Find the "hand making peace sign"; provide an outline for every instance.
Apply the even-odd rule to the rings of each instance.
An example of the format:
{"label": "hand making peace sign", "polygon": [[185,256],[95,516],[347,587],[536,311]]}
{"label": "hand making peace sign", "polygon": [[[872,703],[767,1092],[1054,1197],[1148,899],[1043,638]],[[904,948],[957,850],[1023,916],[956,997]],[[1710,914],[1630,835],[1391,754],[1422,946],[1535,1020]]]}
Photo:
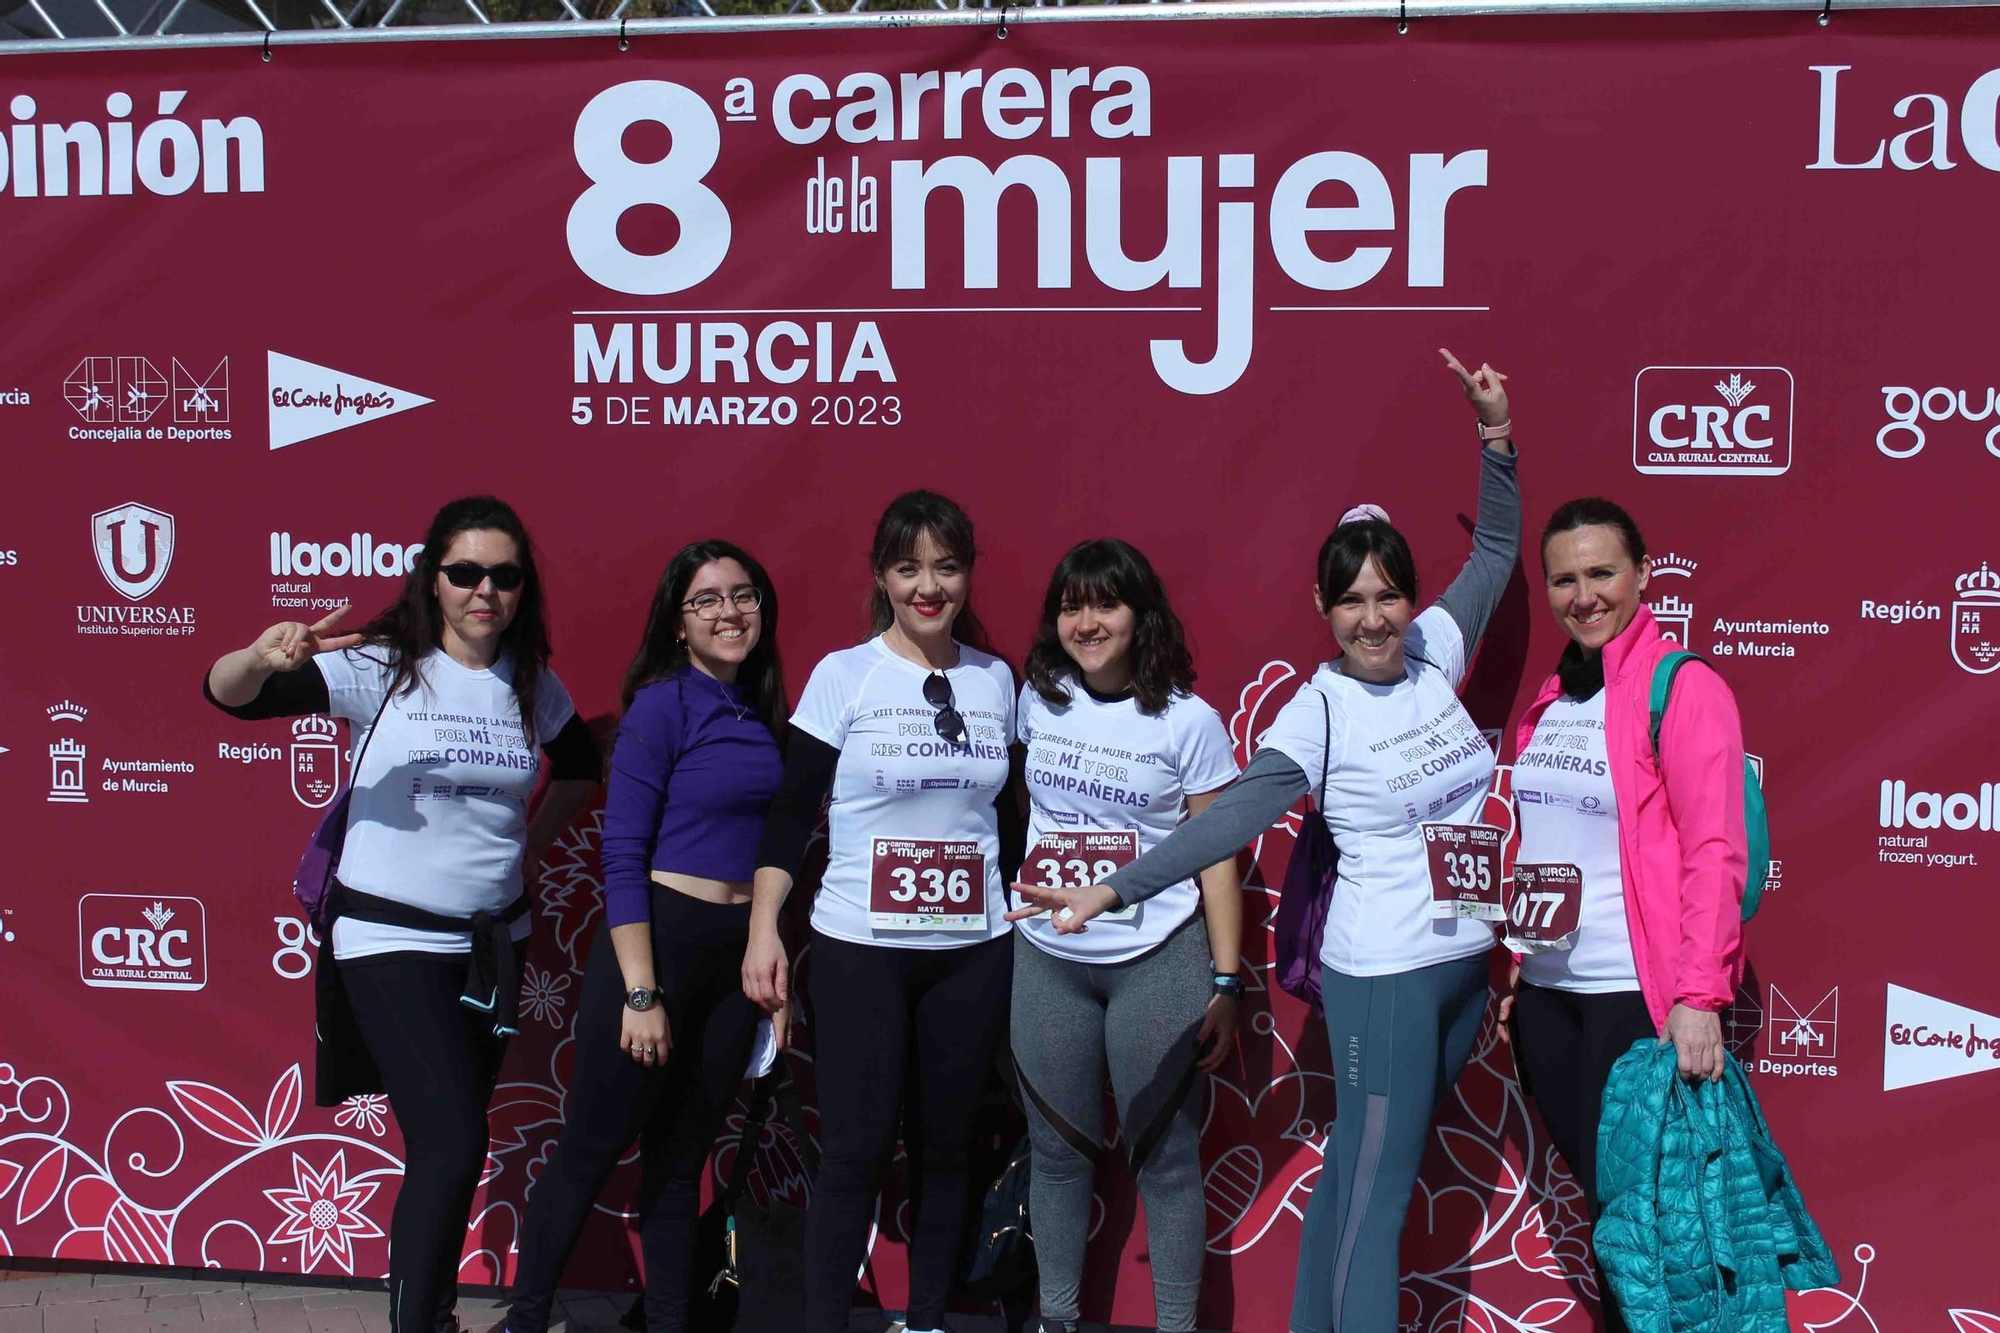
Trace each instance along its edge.
{"label": "hand making peace sign", "polygon": [[361,643],[363,636],[358,632],[333,633],[334,627],[351,611],[351,604],[343,603],[311,626],[297,621],[277,623],[265,631],[248,647],[258,665],[272,672],[296,670],[315,655],[339,650]]}

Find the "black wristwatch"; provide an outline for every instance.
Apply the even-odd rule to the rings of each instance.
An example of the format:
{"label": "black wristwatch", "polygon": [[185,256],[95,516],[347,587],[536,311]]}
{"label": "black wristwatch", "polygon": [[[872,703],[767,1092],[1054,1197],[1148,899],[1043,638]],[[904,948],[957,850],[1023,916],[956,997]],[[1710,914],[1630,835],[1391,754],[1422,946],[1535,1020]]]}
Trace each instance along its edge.
{"label": "black wristwatch", "polygon": [[635,988],[629,991],[625,999],[626,1007],[636,1012],[647,1012],[663,999],[663,993],[657,988]]}
{"label": "black wristwatch", "polygon": [[1212,976],[1211,981],[1213,993],[1234,999],[1241,997],[1245,989],[1244,981],[1239,973],[1226,974],[1215,971],[1215,965],[1212,960],[1211,965]]}

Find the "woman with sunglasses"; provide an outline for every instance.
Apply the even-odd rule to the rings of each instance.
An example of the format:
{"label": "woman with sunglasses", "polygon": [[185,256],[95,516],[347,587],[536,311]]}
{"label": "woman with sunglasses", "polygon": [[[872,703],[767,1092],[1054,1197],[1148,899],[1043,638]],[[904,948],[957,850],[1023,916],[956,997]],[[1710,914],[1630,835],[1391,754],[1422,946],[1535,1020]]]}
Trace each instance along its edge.
{"label": "woman with sunglasses", "polygon": [[1108,909],[1141,902],[1245,845],[1310,793],[1340,852],[1338,878],[1325,926],[1321,983],[1328,1037],[1338,1065],[1337,1110],[1303,1225],[1291,1333],[1391,1333],[1398,1327],[1399,1241],[1433,1113],[1467,1061],[1483,1014],[1498,895],[1497,843],[1484,880],[1492,898],[1462,915],[1453,862],[1434,872],[1426,835],[1440,824],[1472,847],[1496,758],[1456,696],[1470,661],[1518,558],[1520,506],[1504,376],[1486,366],[1470,372],[1444,352],[1479,417],[1480,496],[1471,557],[1437,604],[1417,615],[1418,575],[1406,540],[1373,505],[1348,511],[1320,548],[1313,596],[1340,649],[1277,715],[1240,781],[1146,856],[1090,888],[1053,890],[1017,885],[1029,904],[1057,909],[1056,930],[1074,933]]}
{"label": "woman with sunglasses", "polygon": [[[243,719],[330,713],[351,722],[357,754],[346,838],[331,902],[332,928],[317,969],[318,1104],[331,1106],[356,1093],[385,1091],[404,1139],[406,1161],[390,1230],[389,1296],[392,1333],[454,1329],[457,1272],[471,1204],[487,1156],[487,1108],[507,1037],[517,1029],[518,951],[530,928],[527,869],[587,800],[602,771],[599,748],[552,671],[541,587],[528,534],[512,508],[492,497],[471,497],[447,503],[435,516],[397,602],[357,632],[338,631],[345,605],[315,624],[281,623],[212,665],[203,685],[210,702]],[[531,817],[526,809],[541,769],[537,747],[549,762],[550,785]]]}
{"label": "woman with sunglasses", "polygon": [[[1191,879],[1183,879],[1126,911],[1101,917],[1090,932],[1064,935],[1033,906],[1009,913],[1027,946],[1015,946],[1012,1041],[1033,1142],[1031,1197],[1044,1333],[1076,1333],[1084,1251],[1091,1228],[1093,1166],[1104,1149],[1103,1090],[1108,1066],[1123,1143],[1144,1198],[1157,1327],[1163,1333],[1193,1331],[1207,1240],[1199,1150],[1199,1076],[1220,1066],[1234,1043],[1242,914],[1240,877],[1231,855]],[[1190,692],[1195,675],[1181,625],[1150,562],[1128,542],[1108,539],[1082,542],[1063,557],[1048,586],[1017,712],[1029,799],[1028,846],[1022,878],[1046,887],[1087,884],[1162,842],[1189,812],[1201,812],[1239,772],[1227,730],[1215,710]]]}
{"label": "woman with sunglasses", "polygon": [[912,1181],[909,1333],[939,1331],[964,1229],[972,1119],[1006,1030],[1012,959],[1001,860],[1000,802],[1007,800],[1015,699],[1011,670],[983,647],[984,635],[968,605],[975,552],[973,525],[960,506],[935,492],[913,491],[894,499],[877,524],[871,551],[873,638],[821,659],[795,710],[782,783],[759,849],[749,947],[741,964],[744,991],[768,1013],[780,1013],[790,997],[790,968],[779,935],[779,914],[829,792],[828,864],[812,909],[811,1005],[823,1156],[807,1219],[807,1333],[843,1333],[869,1236],[873,1203],[887,1169],[901,1116]]}
{"label": "woman with sunglasses", "polygon": [[512,1333],[545,1333],[559,1280],[604,1182],[636,1137],[644,1144],[639,1210],[648,1333],[682,1333],[687,1330],[701,1175],[748,1060],[760,1015],[740,989],[756,846],[780,773],[786,701],[777,645],[777,598],[763,566],[734,544],[710,540],[686,545],[669,561],[658,584],[639,649],[626,674],[603,823],[604,930],[591,949],[573,1032],[577,1050],[562,1139],[530,1195],[507,1329]]}

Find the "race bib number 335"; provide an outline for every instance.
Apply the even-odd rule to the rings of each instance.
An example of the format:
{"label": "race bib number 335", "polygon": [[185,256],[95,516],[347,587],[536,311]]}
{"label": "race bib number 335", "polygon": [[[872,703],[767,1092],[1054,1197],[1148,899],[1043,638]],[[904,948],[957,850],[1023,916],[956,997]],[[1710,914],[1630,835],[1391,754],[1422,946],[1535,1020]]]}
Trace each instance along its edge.
{"label": "race bib number 335", "polygon": [[1432,892],[1432,916],[1439,918],[1463,917],[1497,921],[1503,917],[1501,849],[1506,836],[1501,828],[1475,824],[1427,823],[1421,825]]}
{"label": "race bib number 335", "polygon": [[869,925],[882,930],[984,931],[987,927],[985,861],[979,842],[877,837],[872,840]]}

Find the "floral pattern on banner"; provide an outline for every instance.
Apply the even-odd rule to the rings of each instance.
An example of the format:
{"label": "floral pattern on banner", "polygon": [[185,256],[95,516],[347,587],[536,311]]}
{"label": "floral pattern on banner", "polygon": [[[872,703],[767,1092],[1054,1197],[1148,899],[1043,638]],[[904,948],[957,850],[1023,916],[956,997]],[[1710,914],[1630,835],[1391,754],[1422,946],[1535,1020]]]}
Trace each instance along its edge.
{"label": "floral pattern on banner", "polygon": [[[59,1080],[0,1063],[0,1254],[41,1253],[65,1259],[379,1277],[386,1272],[388,1217],[403,1167],[386,1098],[366,1095],[329,1109],[306,1106],[300,1065],[279,1068],[266,1087],[226,1087],[177,1078],[137,1096],[97,1142],[74,1129],[70,1093]],[[1553,1151],[1522,1093],[1489,1012],[1470,1063],[1436,1122],[1405,1232],[1399,1333],[1584,1333],[1595,1325],[1596,1291],[1585,1192]],[[1294,810],[1260,838],[1245,895],[1264,899],[1245,941],[1247,983],[1238,1056],[1208,1083],[1200,1138],[1212,1294],[1225,1270],[1249,1251],[1270,1255],[1261,1272],[1291,1274],[1304,1210],[1317,1180],[1336,1097],[1324,1029],[1269,983],[1274,885],[1302,816]],[[566,1109],[575,1052],[570,1034],[589,945],[599,932],[601,812],[583,817],[544,859],[536,887],[539,943],[524,973],[523,1024],[490,1107],[487,1163],[460,1256],[467,1282],[502,1282],[511,1275],[525,1197],[551,1155]],[[1865,1304],[1874,1247],[1860,1245],[1846,1287],[1798,1293],[1791,1307],[1796,1327],[1834,1333],[1885,1333]],[[1228,728],[1242,761],[1301,676],[1288,662],[1269,662],[1241,692]],[[811,1188],[800,1147],[772,1123],[757,1142],[757,1194],[803,1204]],[[629,1227],[638,1174],[636,1149],[621,1162],[598,1205],[600,1227]],[[1143,1246],[1140,1221],[1123,1236],[1105,1225],[1129,1180],[1101,1189],[1091,1227],[1099,1246]],[[905,1242],[909,1211],[898,1180],[883,1197],[876,1239]],[[741,1104],[727,1118],[711,1168],[711,1187],[732,1168],[746,1114]],[[1283,1310],[1289,1291],[1234,1295],[1234,1310],[1205,1303],[1207,1317]],[[2000,1314],[1939,1306],[1953,1333],[2000,1333]],[[1487,818],[1512,832],[1514,821],[1505,767],[1497,773]],[[808,1132],[817,1132],[810,1104],[811,1058],[791,1056],[808,1096]],[[901,1257],[874,1247],[893,1297]],[[1151,1294],[1137,1290],[1120,1316],[1145,1317]]]}

